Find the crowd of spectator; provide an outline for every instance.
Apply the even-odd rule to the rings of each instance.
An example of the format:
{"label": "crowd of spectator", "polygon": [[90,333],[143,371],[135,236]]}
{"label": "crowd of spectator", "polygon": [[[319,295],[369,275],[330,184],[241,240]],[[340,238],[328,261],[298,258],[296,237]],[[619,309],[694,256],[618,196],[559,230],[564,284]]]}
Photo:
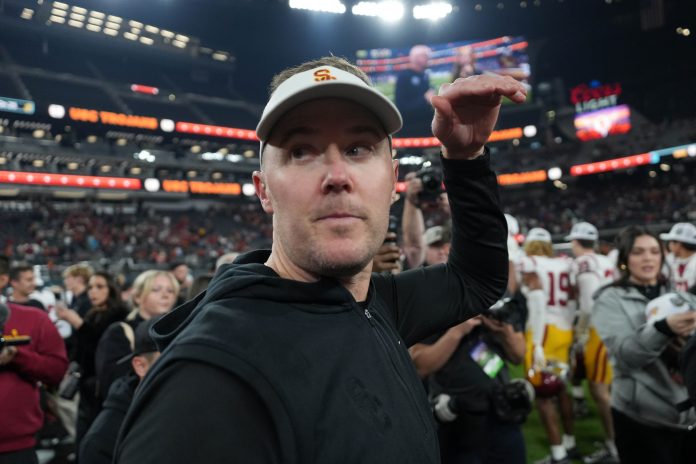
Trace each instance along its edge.
{"label": "crowd of spectator", "polygon": [[[81,261],[113,263],[117,260],[128,259],[134,265],[152,265],[161,267],[170,262],[185,262],[195,270],[205,271],[211,269],[216,259],[223,254],[268,246],[272,238],[271,220],[255,202],[241,202],[215,206],[205,211],[191,211],[164,212],[142,207],[119,208],[85,204],[32,202],[13,208],[7,203],[3,212],[5,226],[0,231],[0,250],[8,256],[21,256],[24,263],[46,265],[50,269]],[[545,227],[553,234],[563,233],[580,220],[590,221],[601,230],[616,229],[631,224],[663,224],[696,220],[696,188],[690,180],[696,175],[696,166],[686,163],[676,163],[666,172],[657,167],[642,168],[630,174],[609,174],[578,179],[561,189],[548,184],[542,186],[503,188],[501,194],[505,210],[518,218],[522,232],[538,226]],[[399,201],[392,212],[399,218],[401,205]]]}
{"label": "crowd of spectator", "polygon": [[271,233],[270,220],[256,204],[243,203],[211,208],[205,211],[160,212],[145,208],[122,209],[110,208],[107,212],[102,208],[85,204],[73,204],[69,209],[57,208],[56,203],[42,203],[23,204],[22,210],[4,210],[5,226],[0,233],[0,249],[9,256],[21,256],[27,263],[53,266],[83,261],[110,261],[127,258],[138,264],[162,265],[174,261],[183,261],[195,268],[209,269],[218,257],[228,252],[238,252],[270,243]]}

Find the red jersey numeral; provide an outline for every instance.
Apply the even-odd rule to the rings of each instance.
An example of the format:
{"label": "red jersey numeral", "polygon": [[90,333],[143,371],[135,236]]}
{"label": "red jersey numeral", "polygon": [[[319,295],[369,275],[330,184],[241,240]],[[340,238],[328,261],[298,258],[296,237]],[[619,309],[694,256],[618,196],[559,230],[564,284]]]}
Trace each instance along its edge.
{"label": "red jersey numeral", "polygon": [[568,298],[570,293],[571,287],[570,282],[569,273],[563,272],[559,274],[558,282],[556,282],[556,275],[552,272],[548,272],[549,282],[549,298],[547,302],[547,306],[566,306],[568,302]]}

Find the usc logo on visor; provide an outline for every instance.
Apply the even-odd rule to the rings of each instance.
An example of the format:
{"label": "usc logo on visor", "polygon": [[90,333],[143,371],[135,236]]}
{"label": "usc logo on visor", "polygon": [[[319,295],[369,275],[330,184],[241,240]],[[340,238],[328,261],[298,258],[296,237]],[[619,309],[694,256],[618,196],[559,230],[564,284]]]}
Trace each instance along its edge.
{"label": "usc logo on visor", "polygon": [[314,81],[319,82],[331,80],[336,80],[336,77],[334,77],[329,69],[320,69],[314,72]]}

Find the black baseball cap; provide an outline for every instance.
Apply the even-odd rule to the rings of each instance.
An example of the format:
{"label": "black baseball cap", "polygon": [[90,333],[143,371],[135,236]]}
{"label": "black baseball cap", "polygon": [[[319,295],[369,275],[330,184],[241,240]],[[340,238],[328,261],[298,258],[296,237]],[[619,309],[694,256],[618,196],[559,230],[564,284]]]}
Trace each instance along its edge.
{"label": "black baseball cap", "polygon": [[123,357],[116,362],[119,364],[129,362],[133,357],[147,353],[156,352],[159,350],[155,342],[150,335],[149,331],[152,326],[159,318],[152,318],[148,320],[141,322],[136,328],[134,332],[134,348],[133,352]]}

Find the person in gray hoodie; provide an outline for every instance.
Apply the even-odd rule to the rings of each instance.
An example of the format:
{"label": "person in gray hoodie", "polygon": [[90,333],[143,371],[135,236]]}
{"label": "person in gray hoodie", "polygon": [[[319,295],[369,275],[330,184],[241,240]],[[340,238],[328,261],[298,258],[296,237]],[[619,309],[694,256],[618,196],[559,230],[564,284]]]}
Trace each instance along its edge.
{"label": "person in gray hoodie", "polygon": [[616,435],[616,443],[622,463],[675,463],[693,462],[696,457],[696,413],[693,408],[681,412],[677,405],[688,398],[687,390],[678,372],[678,352],[683,340],[696,330],[696,296],[682,292],[673,292],[673,298],[692,310],[648,319],[645,309],[653,300],[671,291],[661,274],[664,257],[659,241],[653,233],[643,227],[631,226],[622,231],[617,238],[619,253],[618,264],[622,275],[618,280],[600,291],[593,307],[593,323],[606,346],[614,367],[615,377],[613,382],[611,403]]}

